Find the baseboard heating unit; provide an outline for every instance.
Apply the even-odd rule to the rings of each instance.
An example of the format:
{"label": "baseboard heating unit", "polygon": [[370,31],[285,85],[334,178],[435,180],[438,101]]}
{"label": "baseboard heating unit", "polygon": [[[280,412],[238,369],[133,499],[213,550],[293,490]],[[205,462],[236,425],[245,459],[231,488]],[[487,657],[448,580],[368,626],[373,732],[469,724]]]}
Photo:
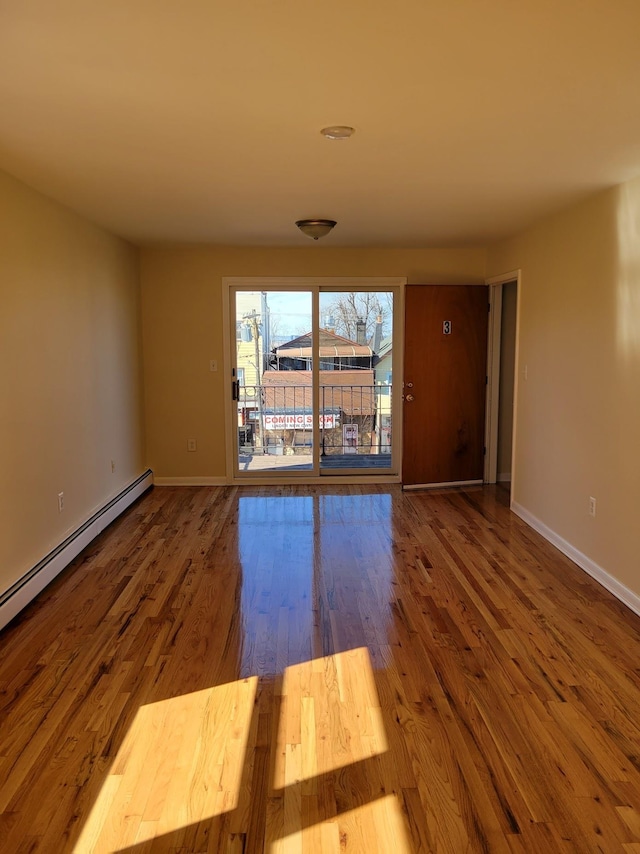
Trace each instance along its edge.
{"label": "baseboard heating unit", "polygon": [[153,486],[153,474],[150,468],[96,512],[0,596],[0,630],[4,627],[56,577],[82,550],[139,497]]}

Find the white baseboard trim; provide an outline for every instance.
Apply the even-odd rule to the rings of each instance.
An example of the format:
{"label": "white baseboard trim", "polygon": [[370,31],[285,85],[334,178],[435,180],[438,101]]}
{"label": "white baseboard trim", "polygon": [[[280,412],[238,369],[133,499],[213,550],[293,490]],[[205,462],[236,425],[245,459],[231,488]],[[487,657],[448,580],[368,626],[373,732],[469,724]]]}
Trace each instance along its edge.
{"label": "white baseboard trim", "polygon": [[419,484],[403,485],[403,490],[407,491],[411,490],[430,489],[437,489],[455,487],[461,487],[477,485],[480,485],[484,482],[480,479],[475,480],[456,481],[446,482],[440,482]]}
{"label": "white baseboard trim", "polygon": [[521,505],[512,501],[511,510],[576,564],[634,612],[640,616],[640,596],[635,593],[556,533]]}
{"label": "white baseboard trim", "polygon": [[229,484],[225,477],[217,477],[195,476],[193,477],[158,477],[154,478],[154,486],[225,486]]}
{"label": "white baseboard trim", "polygon": [[153,485],[153,472],[147,470],[91,516],[62,542],[7,590],[0,595],[0,630],[6,625],[48,585],[79,553],[140,496]]}

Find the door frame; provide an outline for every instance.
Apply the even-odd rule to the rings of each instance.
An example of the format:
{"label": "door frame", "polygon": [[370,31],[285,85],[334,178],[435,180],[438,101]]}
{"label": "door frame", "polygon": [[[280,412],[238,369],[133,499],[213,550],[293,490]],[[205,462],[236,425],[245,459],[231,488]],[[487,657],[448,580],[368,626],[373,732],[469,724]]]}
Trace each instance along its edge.
{"label": "door frame", "polygon": [[484,478],[485,483],[494,484],[497,480],[497,458],[499,414],[500,357],[502,310],[502,294],[504,285],[516,282],[517,293],[515,343],[515,355],[513,421],[511,473],[511,504],[513,500],[516,472],[516,452],[517,432],[516,415],[518,407],[519,367],[519,347],[521,304],[521,269],[486,279],[485,283],[489,286],[490,313],[488,335],[488,347],[485,443],[486,448]]}
{"label": "door frame", "polygon": [[[402,406],[400,402],[403,377],[404,333],[404,300],[407,277],[359,277],[263,276],[222,277],[223,317],[224,375],[223,389],[224,399],[224,426],[226,457],[226,483],[232,485],[265,485],[289,483],[312,484],[332,484],[401,483],[402,428]],[[305,473],[292,477],[290,472],[268,472],[260,476],[238,477],[235,473],[235,434],[231,424],[234,413],[232,406],[231,345],[235,340],[235,324],[232,320],[230,309],[232,289],[259,291],[266,287],[288,290],[303,289],[312,291],[313,311],[317,310],[319,289],[346,290],[353,287],[365,291],[369,286],[373,290],[397,289],[397,304],[394,303],[393,331],[394,347],[394,386],[396,400],[393,411],[392,458],[397,463],[398,471],[393,474],[353,474],[337,475]],[[318,370],[318,339],[314,335],[314,375]],[[317,412],[319,401],[319,388],[314,392],[314,406]],[[314,447],[314,462],[320,449]]]}

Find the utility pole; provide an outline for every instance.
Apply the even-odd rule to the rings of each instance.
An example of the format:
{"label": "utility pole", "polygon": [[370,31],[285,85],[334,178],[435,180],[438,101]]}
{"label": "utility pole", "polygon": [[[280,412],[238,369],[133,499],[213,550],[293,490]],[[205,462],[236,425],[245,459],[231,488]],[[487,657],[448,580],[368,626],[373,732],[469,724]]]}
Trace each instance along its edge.
{"label": "utility pole", "polygon": [[260,348],[259,344],[260,330],[258,319],[261,315],[254,310],[253,312],[244,316],[244,319],[250,326],[254,343],[255,353],[256,381],[256,393],[258,414],[259,434],[260,443],[264,451],[265,446],[264,437],[264,425],[262,395],[262,385],[261,381],[262,371],[262,366],[260,356]]}

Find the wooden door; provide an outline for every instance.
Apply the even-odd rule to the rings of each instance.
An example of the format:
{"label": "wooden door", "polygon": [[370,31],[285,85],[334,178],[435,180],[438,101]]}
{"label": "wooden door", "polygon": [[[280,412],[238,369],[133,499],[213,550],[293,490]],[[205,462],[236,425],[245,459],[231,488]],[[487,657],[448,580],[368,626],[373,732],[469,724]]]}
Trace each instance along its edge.
{"label": "wooden door", "polygon": [[440,286],[408,285],[406,291],[403,427],[403,484],[407,486],[482,481],[484,472],[484,446],[488,313],[488,288],[484,286]]}

